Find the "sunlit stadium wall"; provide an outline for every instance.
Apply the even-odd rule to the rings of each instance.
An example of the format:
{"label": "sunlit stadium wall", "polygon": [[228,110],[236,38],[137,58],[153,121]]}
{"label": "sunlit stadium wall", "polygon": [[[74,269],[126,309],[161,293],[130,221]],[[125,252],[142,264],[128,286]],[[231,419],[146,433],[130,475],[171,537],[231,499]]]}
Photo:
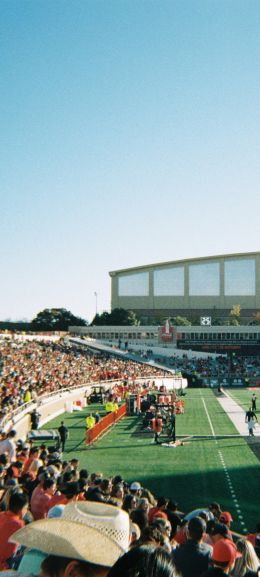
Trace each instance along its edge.
{"label": "sunlit stadium wall", "polygon": [[241,305],[241,318],[250,318],[255,312],[260,311],[260,252],[249,253],[224,255],[153,264],[139,267],[119,270],[110,272],[111,280],[111,309],[121,307],[128,310],[132,310],[148,321],[177,315],[186,316],[217,313],[220,318],[226,316],[234,305]]}

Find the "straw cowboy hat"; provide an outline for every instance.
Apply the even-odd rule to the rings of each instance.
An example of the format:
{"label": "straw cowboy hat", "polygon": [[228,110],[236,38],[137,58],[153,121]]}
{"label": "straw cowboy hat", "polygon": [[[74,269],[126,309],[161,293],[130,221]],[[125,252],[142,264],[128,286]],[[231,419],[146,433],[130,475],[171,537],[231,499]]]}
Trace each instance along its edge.
{"label": "straw cowboy hat", "polygon": [[19,530],[11,536],[10,541],[30,548],[37,549],[45,553],[80,560],[107,567],[111,567],[121,555],[128,550],[130,534],[130,527],[129,516],[125,511],[113,506],[96,502],[75,502],[65,506],[63,516],[59,518],[45,519],[35,521]]}

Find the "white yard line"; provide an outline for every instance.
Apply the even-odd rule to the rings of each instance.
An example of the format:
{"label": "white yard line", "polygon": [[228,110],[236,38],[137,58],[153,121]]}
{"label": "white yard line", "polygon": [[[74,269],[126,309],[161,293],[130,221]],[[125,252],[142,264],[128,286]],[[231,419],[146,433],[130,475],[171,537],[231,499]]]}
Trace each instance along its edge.
{"label": "white yard line", "polygon": [[217,446],[217,449],[220,461],[223,468],[226,479],[227,484],[229,489],[234,508],[236,509],[236,515],[239,521],[243,533],[247,533],[248,531],[246,527],[236,494],[226,465],[222,451],[218,447],[218,440],[216,436],[214,428],[208,411],[205,401],[202,396],[201,392],[200,392],[202,400],[203,405],[205,410],[212,434],[215,442]]}

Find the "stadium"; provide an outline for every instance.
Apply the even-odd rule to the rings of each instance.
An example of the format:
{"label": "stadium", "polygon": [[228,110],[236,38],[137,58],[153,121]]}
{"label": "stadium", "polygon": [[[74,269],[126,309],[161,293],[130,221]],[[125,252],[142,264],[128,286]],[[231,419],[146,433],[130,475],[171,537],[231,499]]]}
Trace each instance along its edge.
{"label": "stadium", "polygon": [[260,252],[247,253],[222,255],[159,263],[118,270],[110,272],[111,280],[111,308],[122,308],[135,311],[142,324],[152,324],[151,321],[160,321],[168,317],[180,316],[197,319],[201,316],[208,315],[217,318],[227,317],[233,305],[241,305],[241,320],[247,324],[253,320],[253,315],[260,310]]}
{"label": "stadium", "polygon": [[[185,570],[178,558],[191,546],[200,547],[207,553],[204,568],[210,570],[211,558],[220,547],[230,550],[236,577],[245,577],[236,559],[241,548],[250,549],[250,561],[244,562],[248,570],[258,568],[260,549],[259,528],[260,440],[259,409],[260,362],[259,358],[260,334],[256,326],[210,326],[212,317],[224,318],[231,306],[238,305],[249,322],[259,310],[259,252],[168,263],[112,272],[112,307],[123,307],[141,314],[151,325],[70,327],[69,333],[52,334],[0,331],[0,383],[1,387],[0,484],[0,570],[18,569],[20,577],[39,574],[41,565],[44,575],[66,577],[66,572],[52,573],[54,565],[63,569],[69,563],[87,562],[82,577],[111,577],[115,567],[135,551],[170,555],[170,576],[185,577]],[[204,326],[173,326],[169,318],[189,314],[211,320]],[[199,528],[199,536],[192,528],[194,524]],[[194,560],[189,568],[193,577]],[[24,547],[34,548],[28,554]],[[155,324],[162,317],[162,325]]]}

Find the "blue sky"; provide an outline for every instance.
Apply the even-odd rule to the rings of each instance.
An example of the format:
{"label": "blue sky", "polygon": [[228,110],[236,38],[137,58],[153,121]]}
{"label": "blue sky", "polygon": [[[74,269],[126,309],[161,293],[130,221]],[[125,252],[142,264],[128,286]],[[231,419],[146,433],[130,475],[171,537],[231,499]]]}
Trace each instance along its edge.
{"label": "blue sky", "polygon": [[0,4],[0,83],[1,245],[0,320],[30,318],[46,307],[64,307],[91,321],[94,315],[97,295],[99,313],[110,307],[110,270],[184,258],[259,250],[260,164],[260,5],[258,0],[157,0],[84,0],[2,0]]}

